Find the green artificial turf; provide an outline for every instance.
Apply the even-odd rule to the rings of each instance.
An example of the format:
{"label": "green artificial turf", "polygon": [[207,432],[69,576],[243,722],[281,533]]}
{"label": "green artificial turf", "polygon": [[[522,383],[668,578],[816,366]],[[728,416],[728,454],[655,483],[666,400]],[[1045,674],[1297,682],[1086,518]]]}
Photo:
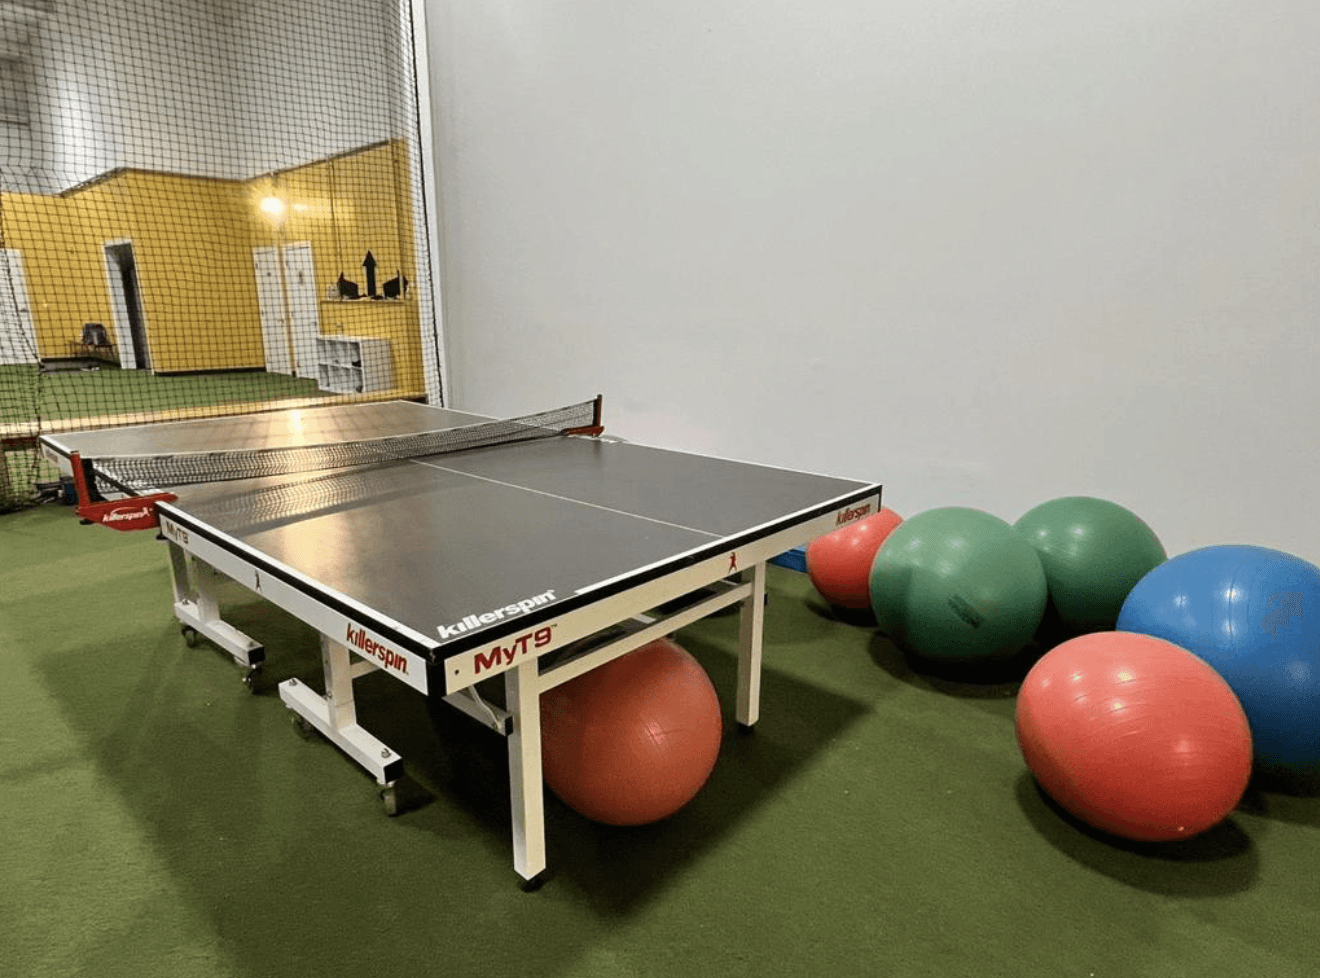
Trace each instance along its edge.
{"label": "green artificial turf", "polygon": [[432,725],[422,696],[379,673],[357,683],[360,721],[406,757],[409,810],[388,819],[370,778],[327,743],[298,738],[274,686],[290,676],[319,679],[317,638],[307,627],[233,589],[225,614],[270,649],[262,688],[249,695],[233,662],[208,644],[187,648],[172,617],[165,545],[151,537],[80,526],[68,509],[46,506],[0,517],[0,973],[18,978],[145,976],[582,976],[909,976],[1003,978],[1312,978],[1320,972],[1320,799],[1252,788],[1238,812],[1217,829],[1182,845],[1142,846],[1104,838],[1060,814],[1033,785],[1013,738],[1014,682],[965,683],[921,674],[869,626],[835,618],[800,573],[770,568],[762,718],[752,735],[732,729],[737,616],[708,619],[678,635],[720,689],[727,722],[723,749],[710,783],[686,809],[659,825],[621,830],[589,823],[548,798],[549,882],[524,894],[512,869],[502,739],[460,715]]}
{"label": "green artificial turf", "polygon": [[122,370],[112,365],[99,365],[94,369],[52,370],[38,374],[35,366],[0,366],[0,423],[22,422],[38,416],[44,419],[86,418],[318,396],[317,381],[261,371],[245,371],[168,375],[157,375],[145,370]]}

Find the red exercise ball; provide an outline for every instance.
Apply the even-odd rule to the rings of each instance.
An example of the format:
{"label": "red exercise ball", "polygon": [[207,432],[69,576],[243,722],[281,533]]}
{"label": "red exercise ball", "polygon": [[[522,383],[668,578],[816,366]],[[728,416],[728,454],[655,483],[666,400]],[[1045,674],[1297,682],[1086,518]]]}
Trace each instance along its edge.
{"label": "red exercise ball", "polygon": [[585,817],[610,825],[640,825],[666,818],[687,804],[705,784],[716,762],[722,738],[722,718],[717,694],[706,672],[690,654],[670,640],[662,638],[548,691],[541,697],[543,772],[546,783],[567,805]]}
{"label": "red exercise ball", "polygon": [[1048,652],[1029,672],[1018,695],[1015,727],[1021,752],[1042,788],[1067,811],[1100,830],[1137,841],[1168,841],[1189,838],[1218,824],[1235,808],[1244,793],[1252,768],[1252,740],[1245,713],[1228,684],[1203,660],[1164,639],[1128,632],[1097,632],[1067,641]]}
{"label": "red exercise ball", "polygon": [[849,609],[867,609],[871,607],[870,574],[874,558],[890,533],[903,521],[892,509],[882,508],[878,513],[820,537],[809,543],[806,554],[807,571],[811,581],[821,595],[832,604]]}

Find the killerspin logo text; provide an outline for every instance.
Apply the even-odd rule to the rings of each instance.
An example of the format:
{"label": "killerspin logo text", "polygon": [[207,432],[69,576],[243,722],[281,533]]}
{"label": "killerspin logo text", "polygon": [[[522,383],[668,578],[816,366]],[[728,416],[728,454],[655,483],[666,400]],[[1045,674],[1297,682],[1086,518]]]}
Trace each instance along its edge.
{"label": "killerspin logo text", "polygon": [[872,505],[869,503],[855,508],[847,508],[836,513],[836,526],[839,526],[856,521],[870,514],[872,510]]}
{"label": "killerspin logo text", "polygon": [[543,606],[555,600],[555,594],[552,589],[542,593],[481,614],[468,614],[456,623],[436,626],[439,637],[443,640],[454,638],[476,630],[484,626],[494,624],[508,618],[517,616]]}

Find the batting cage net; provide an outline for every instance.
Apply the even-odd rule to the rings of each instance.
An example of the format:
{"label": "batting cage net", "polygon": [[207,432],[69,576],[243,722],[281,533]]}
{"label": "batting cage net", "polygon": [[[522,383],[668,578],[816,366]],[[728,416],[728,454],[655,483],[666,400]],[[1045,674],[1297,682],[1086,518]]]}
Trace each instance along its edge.
{"label": "batting cage net", "polygon": [[355,400],[415,399],[442,404],[438,299],[432,279],[423,129],[412,0],[0,0],[0,459],[0,512],[60,491],[58,470],[40,458],[39,434]]}

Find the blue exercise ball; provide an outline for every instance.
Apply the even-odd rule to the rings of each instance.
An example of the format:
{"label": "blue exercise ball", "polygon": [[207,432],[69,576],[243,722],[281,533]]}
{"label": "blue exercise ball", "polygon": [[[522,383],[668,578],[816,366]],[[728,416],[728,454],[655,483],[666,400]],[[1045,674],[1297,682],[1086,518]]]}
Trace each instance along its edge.
{"label": "blue exercise ball", "polygon": [[1134,586],[1120,610],[1116,629],[1157,636],[1177,644],[1207,661],[1225,680],[1241,702],[1251,727],[1257,765],[1264,770],[1312,778],[1320,774],[1320,567],[1288,553],[1258,546],[1225,545],[1202,548],[1173,558],[1153,569]]}

